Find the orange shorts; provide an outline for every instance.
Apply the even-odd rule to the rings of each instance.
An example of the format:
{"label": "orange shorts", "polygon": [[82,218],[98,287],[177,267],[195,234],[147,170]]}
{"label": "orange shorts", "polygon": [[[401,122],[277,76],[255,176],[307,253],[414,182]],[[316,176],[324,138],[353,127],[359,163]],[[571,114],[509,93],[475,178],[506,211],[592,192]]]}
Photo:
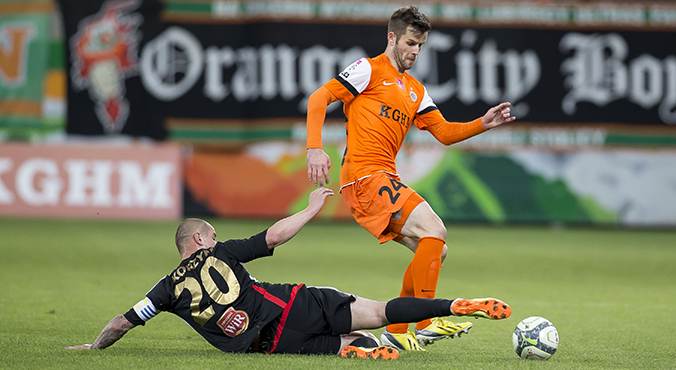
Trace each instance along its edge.
{"label": "orange shorts", "polygon": [[368,177],[358,180],[354,183],[343,187],[341,193],[355,220],[370,233],[379,239],[380,244],[393,239],[399,240],[403,237],[400,233],[402,227],[413,209],[424,200],[413,189],[399,181],[399,177],[385,172],[377,172]]}

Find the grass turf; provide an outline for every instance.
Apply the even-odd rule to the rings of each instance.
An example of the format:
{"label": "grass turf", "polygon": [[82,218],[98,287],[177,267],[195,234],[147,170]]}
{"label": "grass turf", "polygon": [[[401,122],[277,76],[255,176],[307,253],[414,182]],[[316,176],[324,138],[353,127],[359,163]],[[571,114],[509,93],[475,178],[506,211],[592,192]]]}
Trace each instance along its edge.
{"label": "grass turf", "polygon": [[[0,297],[0,368],[240,368],[245,369],[374,368],[624,369],[633,368],[676,368],[676,319],[671,310],[676,306],[676,232],[520,227],[450,226],[447,239],[450,249],[440,276],[437,296],[446,298],[495,296],[509,302],[513,310],[512,318],[500,321],[476,320],[470,334],[458,339],[447,339],[428,347],[427,353],[402,353],[398,360],[389,362],[339,358],[335,356],[263,355],[226,354],[214,349],[177,317],[163,313],[143,327],[135,328],[116,344],[103,351],[65,351],[64,346],[91,343],[108,321],[138,302],[157,281],[180,261],[172,242],[177,223],[26,220],[0,219],[0,279],[3,288]],[[281,282],[304,282],[310,285],[331,286],[372,299],[387,300],[398,295],[402,275],[413,254],[393,242],[382,245],[356,225],[313,222],[291,241],[277,250],[274,257],[253,261],[246,266],[258,280]],[[559,350],[547,363],[519,360],[511,347],[511,333],[519,320],[534,315],[546,317],[554,323],[560,334]],[[250,236],[272,224],[267,221],[213,221],[220,240]]]}

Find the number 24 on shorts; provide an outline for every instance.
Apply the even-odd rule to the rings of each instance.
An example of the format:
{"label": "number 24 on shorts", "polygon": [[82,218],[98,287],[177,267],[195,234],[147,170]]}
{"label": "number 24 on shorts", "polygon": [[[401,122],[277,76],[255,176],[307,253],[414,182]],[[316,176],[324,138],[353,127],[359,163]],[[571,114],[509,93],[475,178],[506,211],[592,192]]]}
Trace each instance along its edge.
{"label": "number 24 on shorts", "polygon": [[389,179],[392,186],[391,188],[387,186],[382,186],[379,190],[378,194],[383,196],[383,193],[387,193],[392,204],[395,204],[397,200],[401,194],[399,193],[399,189],[404,188],[408,188],[407,186],[400,182],[394,179]]}

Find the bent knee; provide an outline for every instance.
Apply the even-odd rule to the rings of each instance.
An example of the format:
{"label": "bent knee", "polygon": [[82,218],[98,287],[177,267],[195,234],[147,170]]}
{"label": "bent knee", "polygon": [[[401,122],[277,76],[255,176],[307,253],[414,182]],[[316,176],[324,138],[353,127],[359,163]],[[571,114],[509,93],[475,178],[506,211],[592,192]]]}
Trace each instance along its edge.
{"label": "bent knee", "polygon": [[443,263],[446,258],[448,252],[448,248],[445,244],[442,250],[441,258],[441,262],[443,265]]}
{"label": "bent knee", "polygon": [[426,228],[426,235],[431,236],[439,238],[445,240],[447,235],[447,231],[444,224],[443,223],[439,218],[437,221],[429,224]]}

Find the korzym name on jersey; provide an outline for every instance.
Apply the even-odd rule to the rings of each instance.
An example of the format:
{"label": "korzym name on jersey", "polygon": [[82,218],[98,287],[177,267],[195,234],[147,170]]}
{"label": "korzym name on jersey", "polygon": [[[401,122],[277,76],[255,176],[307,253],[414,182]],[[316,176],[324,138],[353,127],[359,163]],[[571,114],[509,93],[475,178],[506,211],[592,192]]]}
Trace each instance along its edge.
{"label": "korzym name on jersey", "polygon": [[202,262],[206,259],[206,257],[212,253],[213,247],[208,249],[204,249],[197,253],[196,256],[187,263],[186,266],[181,266],[172,272],[171,276],[173,283],[177,282],[180,278],[184,276],[186,272],[193,270]]}

